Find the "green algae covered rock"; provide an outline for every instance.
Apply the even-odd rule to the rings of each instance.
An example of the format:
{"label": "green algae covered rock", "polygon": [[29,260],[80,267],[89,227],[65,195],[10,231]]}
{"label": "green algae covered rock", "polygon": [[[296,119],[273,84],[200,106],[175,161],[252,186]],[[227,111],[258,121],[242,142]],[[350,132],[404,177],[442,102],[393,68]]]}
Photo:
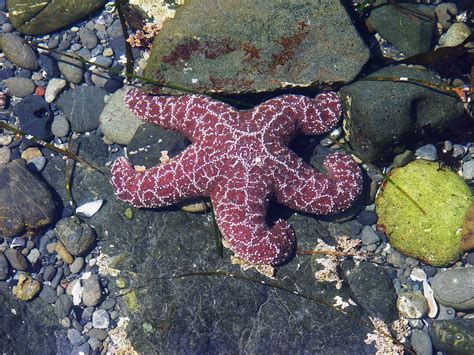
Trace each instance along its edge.
{"label": "green algae covered rock", "polygon": [[[382,191],[376,199],[376,207],[379,218],[378,223],[384,227],[392,247],[407,255],[418,259],[430,265],[439,266],[447,264],[457,258],[466,250],[473,247],[472,234],[465,231],[468,227],[468,209],[474,200],[471,190],[461,177],[452,171],[439,169],[438,164],[419,160],[411,163],[404,167],[393,170],[390,177],[394,184],[386,181],[382,187]],[[394,183],[405,192],[426,212],[424,213],[399,190]]]}

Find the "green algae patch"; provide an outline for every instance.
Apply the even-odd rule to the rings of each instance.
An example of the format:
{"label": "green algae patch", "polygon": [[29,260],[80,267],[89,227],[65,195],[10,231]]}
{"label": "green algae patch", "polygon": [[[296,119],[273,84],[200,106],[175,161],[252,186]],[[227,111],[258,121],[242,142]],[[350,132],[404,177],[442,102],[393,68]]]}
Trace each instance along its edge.
{"label": "green algae patch", "polygon": [[392,247],[409,256],[420,260],[430,265],[439,266],[445,265],[459,257],[472,243],[466,242],[466,234],[463,228],[469,207],[474,201],[472,193],[469,187],[462,178],[452,171],[439,169],[439,164],[419,160],[411,163],[404,167],[394,169],[390,176],[391,180],[412,198],[419,206],[415,204],[390,182],[385,181],[381,191],[376,200],[376,208],[379,218],[378,223],[384,228]]}
{"label": "green algae patch", "polygon": [[128,292],[123,296],[128,309],[130,312],[134,313],[140,310],[140,305],[138,301],[136,292],[133,290],[132,290]]}

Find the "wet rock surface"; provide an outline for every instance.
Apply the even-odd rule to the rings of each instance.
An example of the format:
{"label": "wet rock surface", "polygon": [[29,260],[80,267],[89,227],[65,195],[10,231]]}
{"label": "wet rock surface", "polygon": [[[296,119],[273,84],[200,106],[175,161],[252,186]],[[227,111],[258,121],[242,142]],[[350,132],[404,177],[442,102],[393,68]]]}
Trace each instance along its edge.
{"label": "wet rock surface", "polygon": [[[124,298],[132,324],[130,337],[137,350],[145,353],[156,352],[200,350],[232,351],[236,349],[252,352],[259,352],[265,349],[280,352],[302,349],[310,351],[356,351],[364,353],[370,348],[362,341],[369,330],[358,325],[340,327],[341,322],[352,325],[352,320],[328,307],[322,306],[293,294],[263,285],[259,282],[269,280],[255,273],[248,275],[259,281],[255,283],[230,277],[214,276],[200,276],[160,280],[159,275],[166,276],[169,270],[177,274],[192,271],[225,270],[231,273],[240,273],[239,267],[230,265],[229,259],[230,253],[226,251],[222,259],[216,251],[212,225],[206,215],[185,213],[174,208],[163,209],[159,211],[132,209],[132,220],[125,218],[125,211],[131,207],[114,200],[107,177],[97,174],[89,174],[80,167],[76,172],[77,185],[72,188],[79,204],[94,195],[110,201],[88,221],[96,227],[99,235],[108,235],[112,238],[104,245],[104,253],[110,255],[109,267],[123,271],[117,280],[108,283],[112,293],[120,291],[117,285],[132,291]],[[324,299],[328,304],[333,304],[335,295],[339,294],[345,299],[350,298],[347,291],[337,291],[332,284],[315,282],[310,259],[301,259],[280,269],[278,279],[291,289],[296,282],[300,292]],[[314,245],[315,235],[319,231],[321,238],[328,238],[329,222],[319,222],[312,217],[292,216],[289,221],[298,233],[298,243],[303,248],[309,248]],[[45,168],[44,175],[53,186],[59,185],[56,176],[58,169],[64,162],[60,159],[56,159]],[[267,325],[277,323],[288,331],[283,338],[277,329]],[[228,339],[238,339],[244,334],[246,344]],[[296,318],[289,317],[284,309],[290,309]],[[157,332],[164,324],[166,328],[166,333]],[[143,324],[147,325],[148,332],[143,333]],[[314,324],[319,324],[319,330],[315,331]],[[249,324],[254,324],[247,332]]]}
{"label": "wet rock surface", "polygon": [[376,316],[388,323],[394,321],[397,317],[397,312],[395,307],[397,296],[392,284],[387,274],[382,268],[367,262],[363,262],[356,266],[350,261],[344,261],[341,266],[344,272],[344,275],[348,282],[351,290],[351,293],[356,302],[369,312],[369,314]]}
{"label": "wet rock surface", "polygon": [[55,213],[55,206],[50,191],[40,179],[28,170],[23,160],[15,160],[5,165],[0,165],[0,178],[2,182],[0,185],[0,232],[5,236],[12,236],[30,230],[40,229],[50,223],[54,219]]}
{"label": "wet rock surface", "polygon": [[429,333],[436,350],[450,353],[465,354],[471,354],[474,350],[474,319],[456,319],[454,320],[449,320],[435,321],[431,327]]}
{"label": "wet rock surface", "polygon": [[[39,298],[27,303],[15,299],[10,296],[11,291],[6,284],[0,283],[0,325],[0,348],[2,352],[11,353],[29,353],[56,354],[56,343],[58,348],[67,351],[67,344],[59,338],[56,338],[56,333],[59,329],[56,317],[52,311],[52,307]],[[29,338],[32,341],[24,341]]]}
{"label": "wet rock surface", "polygon": [[104,98],[106,91],[98,87],[80,86],[77,89],[65,92],[59,98],[57,102],[58,106],[67,116],[71,125],[71,129],[76,132],[85,132],[97,129],[99,125],[99,117],[105,105]]}
{"label": "wet rock surface", "polygon": [[10,0],[6,3],[10,14],[10,20],[14,27],[25,34],[32,35],[45,34],[57,30],[83,18],[102,7],[106,2],[106,0],[86,0],[76,1],[64,0],[40,2],[34,0]]}
{"label": "wet rock surface", "polygon": [[[338,2],[327,0],[317,2],[295,1],[283,4],[260,0],[236,5],[232,2],[222,2],[203,0],[191,0],[178,8],[175,18],[165,24],[156,37],[144,76],[186,87],[199,92],[216,92],[229,93],[270,91],[286,87],[328,86],[333,83],[343,83],[351,81],[368,59],[368,51],[352,24],[343,6]],[[203,12],[208,16],[201,16]]]}
{"label": "wet rock surface", "polygon": [[[464,109],[462,103],[454,97],[415,84],[402,82],[361,80],[340,89],[345,110],[346,138],[362,159],[369,161],[379,160],[393,156],[397,151],[401,151],[407,142],[417,134],[421,134],[422,129],[438,130],[460,116]],[[368,78],[375,77],[407,77],[443,85],[434,73],[426,70],[403,66],[392,66],[377,71],[369,75]]]}
{"label": "wet rock surface", "polygon": [[474,268],[458,268],[444,271],[437,273],[433,279],[432,286],[435,298],[443,305],[452,307],[458,310],[474,310]]}
{"label": "wet rock surface", "polygon": [[[372,10],[367,21],[368,26],[394,45],[407,56],[412,56],[421,53],[429,51],[432,45],[432,41],[435,35],[436,28],[434,19],[435,17],[434,6],[409,4],[383,4],[387,6],[381,6]],[[414,17],[413,12],[420,14]],[[381,4],[382,0],[377,2]]]}

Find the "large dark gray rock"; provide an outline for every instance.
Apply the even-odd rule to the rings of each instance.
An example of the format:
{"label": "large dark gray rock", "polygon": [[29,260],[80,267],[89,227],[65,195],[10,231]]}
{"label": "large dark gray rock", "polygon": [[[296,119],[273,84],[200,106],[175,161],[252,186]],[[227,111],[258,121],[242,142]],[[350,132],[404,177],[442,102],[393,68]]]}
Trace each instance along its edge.
{"label": "large dark gray rock", "polygon": [[[390,157],[404,150],[405,146],[410,139],[427,131],[440,130],[459,116],[465,111],[463,105],[456,97],[414,83],[386,81],[373,81],[361,79],[353,84],[343,87],[340,91],[344,108],[344,114],[346,137],[361,158],[368,161],[373,161]],[[422,80],[432,84],[446,85],[433,72],[418,68],[403,66],[385,67],[367,76],[372,77],[396,78],[404,77]]]}
{"label": "large dark gray rock", "polygon": [[22,159],[18,159],[6,164],[0,164],[0,234],[6,237],[10,237],[25,232],[33,232],[52,222],[55,215],[55,205],[48,187],[34,174],[26,167],[26,162]]}
{"label": "large dark gray rock", "polygon": [[8,0],[7,5],[9,13],[9,20],[16,29],[25,34],[32,35],[44,34],[52,32],[75,22],[83,18],[102,7],[106,2],[106,0],[50,0],[40,2],[36,0]]}
{"label": "large dark gray rock", "polygon": [[328,0],[312,1],[300,0],[285,2],[260,0],[255,1],[189,0],[177,9],[175,18],[166,22],[156,36],[144,76],[186,87],[199,92],[217,92],[228,93],[270,91],[287,87],[327,86],[334,83],[345,83],[351,81],[359,72],[369,57],[369,52],[353,25],[345,9],[339,1]]}
{"label": "large dark gray rock", "polygon": [[434,321],[430,328],[429,333],[435,349],[444,352],[451,354],[459,354],[466,355],[474,353],[474,319],[454,319],[452,320],[448,320]]}
{"label": "large dark gray rock", "polygon": [[392,283],[387,273],[380,267],[368,262],[362,262],[356,267],[352,261],[343,261],[342,268],[346,279],[350,286],[351,292],[355,301],[372,315],[383,320],[388,324],[397,319],[397,312],[396,305],[397,295]]}
{"label": "large dark gray rock", "polygon": [[429,51],[432,46],[432,42],[435,35],[436,25],[434,6],[406,4],[388,4],[384,1],[385,4],[372,10],[367,21],[369,27],[380,34],[385,39],[394,45],[407,56],[412,56],[421,53]]}
{"label": "large dark gray rock", "polygon": [[[339,296],[346,300],[351,296],[346,288],[337,291],[333,284],[315,282],[313,257],[297,257],[278,270],[276,283],[314,298],[315,301],[278,289],[263,285],[260,281],[273,282],[253,271],[244,272],[230,262],[230,253],[225,249],[223,258],[218,254],[212,221],[209,214],[189,214],[172,207],[155,210],[143,210],[135,209],[115,199],[107,177],[77,165],[73,175],[72,193],[78,205],[96,198],[106,199],[106,204],[87,222],[96,227],[101,251],[110,257],[109,266],[122,271],[116,279],[110,280],[107,287],[112,295],[129,290],[127,296],[118,298],[118,308],[127,310],[131,321],[129,337],[139,353],[198,352],[221,353],[240,352],[257,353],[266,352],[279,353],[300,352],[323,353],[374,353],[374,346],[363,343],[369,328],[333,309],[334,297]],[[318,237],[330,241],[330,231],[336,228],[329,222],[324,222],[312,217],[293,214],[275,207],[270,208],[270,218],[281,216],[289,219],[295,230],[300,248],[309,249],[315,246]],[[53,158],[43,172],[45,178],[63,195],[62,184],[57,173],[64,170],[64,161],[60,158]],[[195,273],[219,270],[250,278],[249,280],[215,274],[170,278],[172,274]],[[83,150],[86,145],[80,144],[79,155],[97,164],[107,159],[107,153],[95,158]],[[362,312],[356,307],[345,309],[356,317]],[[133,212],[125,217],[128,208]]]}

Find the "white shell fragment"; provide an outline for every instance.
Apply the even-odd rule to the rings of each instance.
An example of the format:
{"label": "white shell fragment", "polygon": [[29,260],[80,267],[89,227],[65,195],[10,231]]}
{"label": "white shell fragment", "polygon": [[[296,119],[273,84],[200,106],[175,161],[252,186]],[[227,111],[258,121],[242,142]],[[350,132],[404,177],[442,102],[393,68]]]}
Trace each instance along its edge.
{"label": "white shell fragment", "polygon": [[104,200],[100,199],[102,200],[98,200],[84,204],[76,208],[76,214],[86,217],[91,217],[98,212],[98,211],[102,206],[104,202]]}
{"label": "white shell fragment", "polygon": [[433,318],[437,315],[438,311],[438,307],[434,297],[433,295],[433,291],[429,283],[425,280],[423,282],[423,293],[428,302],[428,317]]}
{"label": "white shell fragment", "polygon": [[73,287],[72,290],[73,304],[75,305],[79,305],[81,302],[84,289],[82,286],[80,281],[77,281]]}
{"label": "white shell fragment", "polygon": [[416,269],[413,269],[410,275],[410,278],[414,281],[422,282],[426,280],[427,280],[427,276],[423,269],[418,268],[414,268]]}

